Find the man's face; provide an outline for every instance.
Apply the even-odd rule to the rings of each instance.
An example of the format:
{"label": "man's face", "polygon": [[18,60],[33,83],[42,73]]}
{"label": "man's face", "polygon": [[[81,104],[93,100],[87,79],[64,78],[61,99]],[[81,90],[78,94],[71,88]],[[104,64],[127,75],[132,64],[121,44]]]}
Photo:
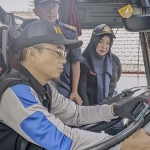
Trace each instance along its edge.
{"label": "man's face", "polygon": [[51,22],[55,22],[57,19],[59,6],[57,2],[53,2],[47,1],[49,2],[44,2],[35,7],[35,9],[33,10],[36,16],[37,16],[42,20]]}
{"label": "man's face", "polygon": [[[37,49],[35,56],[35,62],[33,64],[33,70],[34,68],[36,73],[37,72],[40,76],[41,77],[46,78],[44,79],[48,80],[56,78],[59,78],[60,75],[63,71],[63,66],[66,62],[65,55],[63,54],[66,54],[64,45],[58,45],[48,44],[44,44],[44,46],[40,47],[41,51],[38,51]],[[36,47],[33,48],[36,50]]]}

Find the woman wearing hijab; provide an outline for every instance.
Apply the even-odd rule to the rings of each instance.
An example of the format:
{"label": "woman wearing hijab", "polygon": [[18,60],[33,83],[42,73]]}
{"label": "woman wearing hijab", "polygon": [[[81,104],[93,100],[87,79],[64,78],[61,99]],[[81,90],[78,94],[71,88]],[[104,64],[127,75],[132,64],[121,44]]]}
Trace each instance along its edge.
{"label": "woman wearing hijab", "polygon": [[111,52],[111,48],[113,43],[113,39],[116,38],[113,32],[108,25],[104,24],[103,24],[96,26],[93,31],[92,36],[90,42],[85,50],[83,54],[84,60],[81,64],[81,71],[79,83],[78,90],[80,96],[83,101],[83,105],[89,106],[90,105],[99,104],[109,99],[113,96],[116,86],[116,84],[120,78],[121,74],[121,66],[119,58]]}

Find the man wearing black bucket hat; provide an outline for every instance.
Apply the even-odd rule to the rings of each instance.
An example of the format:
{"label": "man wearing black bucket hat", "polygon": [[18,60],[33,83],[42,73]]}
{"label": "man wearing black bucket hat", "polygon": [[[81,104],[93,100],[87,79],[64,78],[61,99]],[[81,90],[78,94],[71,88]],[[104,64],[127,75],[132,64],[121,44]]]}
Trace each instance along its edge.
{"label": "man wearing black bucket hat", "polygon": [[[81,53],[81,49],[79,48],[77,49],[72,49],[70,50],[66,49],[67,53],[66,61],[67,61],[65,65],[64,64],[64,69],[62,73],[58,82],[56,82],[56,85],[58,92],[65,96],[67,98],[69,98],[77,103],[77,104],[82,105],[82,101],[80,97],[77,92],[79,79],[80,73],[80,62],[83,58]],[[68,39],[72,39],[73,40],[78,38],[77,32],[75,27],[65,24],[59,21],[58,20],[58,12],[60,3],[59,0],[34,0],[35,9],[33,9],[34,13],[42,20],[48,21],[50,22],[54,22],[59,26],[62,31],[63,35]]]}
{"label": "man wearing black bucket hat", "polygon": [[[77,128],[72,128],[68,126],[80,127],[79,126],[103,121],[108,122],[118,116],[128,118],[132,117],[131,111],[139,101],[136,102],[132,101],[128,101],[123,104],[117,105],[103,105],[87,107],[78,105],[61,95],[56,90],[48,81],[59,76],[62,72],[66,54],[65,48],[78,48],[82,45],[82,41],[65,39],[60,29],[56,24],[45,21],[37,21],[28,25],[22,32],[16,42],[16,51],[18,49],[19,65],[17,70],[9,70],[3,74],[3,75],[0,79],[0,133],[0,150],[76,150],[89,149],[89,147],[96,145],[110,138],[110,136],[103,133],[96,133],[80,130]],[[136,135],[126,140],[123,144],[118,145],[110,150],[120,150],[129,150],[136,147],[137,141],[139,144],[139,138],[145,145],[140,150],[145,149],[146,145],[148,147],[150,139],[142,129]],[[125,108],[127,104],[129,106],[127,112]],[[5,82],[10,80],[9,84]],[[17,84],[13,82],[17,80]]]}

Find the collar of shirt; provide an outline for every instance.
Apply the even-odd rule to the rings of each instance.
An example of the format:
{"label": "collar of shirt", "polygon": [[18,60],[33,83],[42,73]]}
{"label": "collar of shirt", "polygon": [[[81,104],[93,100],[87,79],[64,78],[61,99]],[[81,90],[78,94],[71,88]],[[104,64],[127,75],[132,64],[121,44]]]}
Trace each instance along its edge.
{"label": "collar of shirt", "polygon": [[17,70],[27,77],[29,79],[29,83],[30,83],[32,88],[39,94],[43,97],[46,93],[46,89],[44,85],[43,87],[33,76],[25,67],[20,64],[17,69]]}

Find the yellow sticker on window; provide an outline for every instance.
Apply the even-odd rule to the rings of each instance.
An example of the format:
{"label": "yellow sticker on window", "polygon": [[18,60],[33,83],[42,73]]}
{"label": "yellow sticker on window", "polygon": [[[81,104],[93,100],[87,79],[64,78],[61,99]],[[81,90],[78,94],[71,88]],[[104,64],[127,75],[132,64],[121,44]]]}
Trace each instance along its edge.
{"label": "yellow sticker on window", "polygon": [[128,5],[118,10],[119,14],[124,18],[130,18],[132,16],[133,12],[133,10],[130,4],[128,4]]}

